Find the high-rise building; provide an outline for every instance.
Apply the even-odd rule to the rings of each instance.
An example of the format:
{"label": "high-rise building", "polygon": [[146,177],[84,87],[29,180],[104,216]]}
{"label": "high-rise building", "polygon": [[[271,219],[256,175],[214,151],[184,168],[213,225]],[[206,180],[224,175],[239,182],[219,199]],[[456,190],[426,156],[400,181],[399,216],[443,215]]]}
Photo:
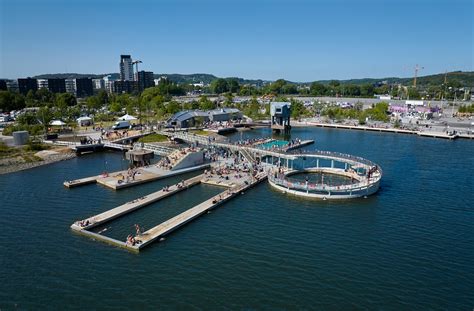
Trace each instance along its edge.
{"label": "high-rise building", "polygon": [[53,79],[48,79],[47,82],[49,91],[53,93],[66,93],[66,86],[65,79],[57,78],[51,78]]}
{"label": "high-rise building", "polygon": [[155,85],[154,80],[154,76],[153,72],[147,71],[139,71],[137,75],[138,79],[139,90],[142,91],[147,88],[149,87],[153,87]]}
{"label": "high-rise building", "polygon": [[120,66],[120,80],[125,81],[133,81],[133,67],[132,60],[130,55],[121,55]]}
{"label": "high-rise building", "polygon": [[30,78],[26,78],[24,79],[20,78],[19,80],[18,78],[18,84],[19,92],[25,95],[30,91],[30,90],[35,91],[38,89],[37,79]]}
{"label": "high-rise building", "polygon": [[92,96],[93,94],[93,86],[92,79],[90,78],[77,78],[79,79],[75,79],[76,93],[74,94],[78,97],[83,97]]}

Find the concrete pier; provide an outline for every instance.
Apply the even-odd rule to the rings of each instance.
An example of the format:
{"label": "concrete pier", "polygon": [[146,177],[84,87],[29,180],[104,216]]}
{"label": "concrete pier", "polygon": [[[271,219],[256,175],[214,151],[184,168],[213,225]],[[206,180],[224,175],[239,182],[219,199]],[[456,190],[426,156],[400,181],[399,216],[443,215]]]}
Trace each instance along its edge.
{"label": "concrete pier", "polygon": [[246,184],[245,183],[231,188],[211,198],[176,216],[152,228],[141,235],[134,238],[142,242],[130,247],[138,251],[153,242],[177,229],[219,205],[228,201],[247,189],[252,187],[267,178],[266,173],[260,173],[258,176]]}
{"label": "concrete pier", "polygon": [[173,185],[169,187],[169,191],[160,190],[145,196],[126,203],[117,207],[97,215],[82,220],[89,224],[82,226],[76,223],[70,227],[74,229],[88,230],[109,221],[138,209],[172,195],[176,193],[189,188],[200,183],[204,175],[199,175],[185,181],[185,187],[178,187],[177,185]]}
{"label": "concrete pier", "polygon": [[458,134],[450,135],[443,132],[427,131],[421,131],[411,130],[392,128],[381,128],[373,127],[358,125],[356,126],[340,124],[320,123],[308,122],[307,124],[312,126],[333,128],[348,129],[368,131],[383,132],[396,133],[411,134],[415,134],[421,136],[427,137],[440,138],[452,140],[459,138],[472,138],[473,135],[460,135]]}
{"label": "concrete pier", "polygon": [[153,166],[138,168],[138,173],[135,177],[135,179],[126,179],[127,174],[127,170],[110,173],[106,175],[100,175],[78,179],[64,182],[63,185],[68,188],[71,188],[94,183],[98,183],[114,190],[118,190],[161,179],[187,173],[198,170],[202,170],[209,167],[209,163],[205,164],[182,169],[172,171],[158,168]]}
{"label": "concrete pier", "polygon": [[95,176],[89,177],[68,181],[65,181],[63,184],[65,187],[70,188],[76,187],[89,184],[96,183],[96,180],[102,176],[103,175],[99,175]]}

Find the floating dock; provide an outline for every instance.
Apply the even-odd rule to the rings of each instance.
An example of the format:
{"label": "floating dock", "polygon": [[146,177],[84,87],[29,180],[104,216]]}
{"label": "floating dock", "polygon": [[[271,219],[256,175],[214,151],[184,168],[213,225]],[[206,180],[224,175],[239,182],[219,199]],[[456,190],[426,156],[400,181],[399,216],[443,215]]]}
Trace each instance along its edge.
{"label": "floating dock", "polygon": [[189,188],[200,183],[204,175],[199,175],[185,181],[183,187],[179,187],[175,185],[169,187],[168,191],[161,190],[139,198],[97,215],[93,216],[89,218],[85,219],[89,224],[85,226],[81,227],[74,223],[73,226],[78,227],[85,230],[88,230],[104,223],[131,212],[135,210],[155,202],[172,195],[176,193]]}
{"label": "floating dock", "polygon": [[168,234],[200,216],[208,211],[213,209],[219,205],[228,201],[247,189],[252,187],[267,178],[266,173],[262,173],[252,180],[252,181],[245,184],[230,188],[222,193],[211,198],[176,216],[158,225],[143,233],[142,236],[134,237],[142,242],[138,244],[128,246],[131,248],[138,251],[153,242]]}
{"label": "floating dock", "polygon": [[112,173],[105,175],[100,175],[78,179],[64,182],[63,185],[68,188],[71,188],[94,183],[97,183],[112,189],[117,190],[130,187],[149,182],[186,173],[207,168],[211,165],[208,163],[200,165],[173,171],[161,169],[154,166],[144,167],[138,169],[139,173],[135,177],[135,179],[130,179],[126,180],[124,176],[127,176],[127,170]]}
{"label": "floating dock", "polygon": [[78,233],[89,237],[93,239],[136,252],[144,247],[166,235],[221,204],[231,199],[239,194],[243,191],[259,183],[267,178],[267,174],[263,172],[255,177],[251,177],[249,173],[243,177],[238,179],[240,183],[221,183],[221,185],[230,188],[217,195],[154,227],[138,236],[133,237],[140,243],[134,245],[93,232],[88,230],[100,225],[150,204],[189,188],[200,183],[219,184],[215,180],[219,177],[212,177],[201,175],[189,179],[184,182],[184,187],[179,187],[175,185],[169,187],[169,191],[165,191],[161,190],[129,202],[107,211],[75,223],[71,225],[71,229]]}

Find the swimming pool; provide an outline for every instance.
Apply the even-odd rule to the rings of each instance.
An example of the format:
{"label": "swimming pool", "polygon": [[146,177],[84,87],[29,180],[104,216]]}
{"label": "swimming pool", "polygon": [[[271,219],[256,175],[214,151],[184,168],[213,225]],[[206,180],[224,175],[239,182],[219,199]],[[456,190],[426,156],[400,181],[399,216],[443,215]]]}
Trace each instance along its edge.
{"label": "swimming pool", "polygon": [[288,141],[280,140],[274,140],[269,142],[267,142],[259,145],[256,147],[263,149],[272,149],[273,147],[277,148],[281,148],[286,146],[288,145]]}

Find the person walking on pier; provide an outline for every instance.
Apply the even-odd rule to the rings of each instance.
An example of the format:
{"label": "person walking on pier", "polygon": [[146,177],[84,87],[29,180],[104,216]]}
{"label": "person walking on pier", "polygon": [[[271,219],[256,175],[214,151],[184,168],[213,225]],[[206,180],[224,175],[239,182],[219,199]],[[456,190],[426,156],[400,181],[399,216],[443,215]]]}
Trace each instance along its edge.
{"label": "person walking on pier", "polygon": [[137,224],[133,225],[135,226],[136,232],[136,236],[140,236],[141,234],[141,229],[139,225]]}

